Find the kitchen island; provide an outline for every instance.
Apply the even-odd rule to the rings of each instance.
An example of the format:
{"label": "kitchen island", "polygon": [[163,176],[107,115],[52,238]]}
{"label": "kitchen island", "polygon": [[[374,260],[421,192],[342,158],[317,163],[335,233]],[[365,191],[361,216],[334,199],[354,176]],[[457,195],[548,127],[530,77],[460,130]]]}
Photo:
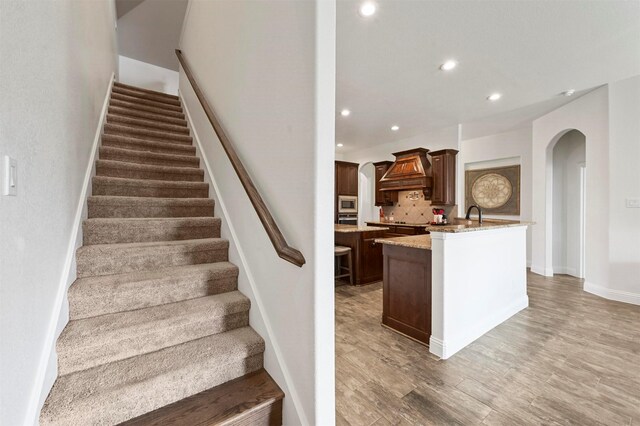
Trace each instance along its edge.
{"label": "kitchen island", "polygon": [[334,224],[334,233],[335,245],[350,247],[352,255],[353,281],[355,285],[362,285],[380,281],[382,278],[382,263],[383,259],[382,254],[382,245],[374,243],[376,238],[380,238],[385,236],[389,228],[378,226],[363,226],[339,224]]}
{"label": "kitchen island", "polygon": [[528,298],[526,290],[526,222],[487,220],[483,223],[462,221],[446,226],[429,226],[425,228],[431,234],[406,237],[378,238],[376,242],[383,244],[384,267],[383,276],[383,325],[393,329],[419,342],[429,345],[430,352],[444,359],[448,358],[528,305]]}

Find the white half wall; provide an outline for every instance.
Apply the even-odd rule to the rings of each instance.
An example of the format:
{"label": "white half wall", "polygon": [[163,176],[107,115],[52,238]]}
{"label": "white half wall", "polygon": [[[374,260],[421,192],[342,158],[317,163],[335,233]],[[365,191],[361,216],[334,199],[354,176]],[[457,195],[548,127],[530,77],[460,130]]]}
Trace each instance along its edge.
{"label": "white half wall", "polygon": [[119,55],[119,81],[123,83],[147,89],[174,95],[178,95],[179,76],[179,72],[154,65]]}
{"label": "white half wall", "polygon": [[552,198],[552,184],[553,180],[552,151],[557,141],[567,132],[573,129],[580,130],[585,136],[586,144],[587,190],[586,211],[585,280],[600,286],[608,286],[609,278],[609,229],[602,224],[609,221],[609,134],[608,88],[604,86],[589,93],[533,122],[533,143],[532,148],[533,170],[533,224],[532,245],[532,271],[546,276],[553,275],[552,218],[553,207]]}
{"label": "white half wall", "polygon": [[76,219],[83,192],[83,185],[110,80],[117,69],[114,3],[106,0],[89,2],[62,0],[32,2],[2,1],[0,17],[0,143],[0,156],[9,155],[17,160],[18,185],[17,196],[0,196],[0,356],[0,422],[4,425],[30,425],[36,423],[41,393],[57,332],[59,315],[64,313],[62,296],[75,276],[75,267],[69,267],[76,242]]}
{"label": "white half wall", "polygon": [[472,232],[450,233],[432,232],[432,330],[430,340],[430,351],[445,360],[493,328],[528,306],[526,270],[526,236],[525,227],[513,227]]}
{"label": "white half wall", "polygon": [[333,215],[325,213],[326,206],[333,206],[335,90],[335,1],[269,1],[253,2],[192,0],[186,16],[181,48],[198,84],[215,112],[288,242],[303,253],[307,263],[299,268],[279,258],[270,241],[184,74],[180,75],[180,91],[202,145],[202,153],[217,187],[216,198],[225,204],[225,213],[217,204],[216,211],[230,227],[226,236],[231,242],[230,260],[246,270],[239,278],[239,289],[251,299],[250,323],[267,342],[264,366],[284,391],[284,425],[333,424],[335,413],[334,378]]}
{"label": "white half wall", "polygon": [[[528,126],[523,128],[508,132],[478,138],[462,140],[458,157],[457,182],[456,198],[459,206],[459,214],[463,215],[468,207],[465,203],[465,171],[469,170],[514,165],[521,165],[520,185],[520,215],[486,215],[487,218],[492,218],[526,221],[532,221],[532,165],[531,160],[532,128]],[[527,265],[531,265],[531,227],[527,227]],[[464,136],[464,124],[461,132]]]}

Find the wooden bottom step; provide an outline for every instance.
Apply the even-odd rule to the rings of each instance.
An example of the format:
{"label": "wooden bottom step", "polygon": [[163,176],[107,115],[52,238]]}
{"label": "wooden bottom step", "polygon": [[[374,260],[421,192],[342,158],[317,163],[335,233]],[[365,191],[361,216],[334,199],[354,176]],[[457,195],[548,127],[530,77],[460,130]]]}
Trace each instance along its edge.
{"label": "wooden bottom step", "polygon": [[122,423],[119,426],[190,425],[206,426],[223,424],[227,426],[273,426],[282,424],[282,401],[285,395],[265,370],[261,369],[202,392]]}

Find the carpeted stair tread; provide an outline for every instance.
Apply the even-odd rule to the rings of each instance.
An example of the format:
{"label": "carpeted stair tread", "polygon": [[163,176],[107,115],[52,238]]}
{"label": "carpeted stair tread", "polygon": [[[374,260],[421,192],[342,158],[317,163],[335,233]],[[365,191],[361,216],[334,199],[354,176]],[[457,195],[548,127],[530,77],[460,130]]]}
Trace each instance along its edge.
{"label": "carpeted stair tread", "polygon": [[180,106],[180,102],[179,98],[172,96],[163,96],[162,94],[154,93],[143,92],[138,90],[126,88],[126,87],[114,85],[112,92],[137,98],[157,102],[164,103],[175,106]]}
{"label": "carpeted stair tread", "polygon": [[102,146],[108,146],[139,151],[192,156],[196,156],[196,148],[192,145],[188,145],[181,143],[173,143],[167,140],[156,141],[139,138],[139,137],[120,134],[104,134],[102,137]]}
{"label": "carpeted stair tread", "polygon": [[213,216],[215,203],[211,198],[175,198],[108,196],[92,196],[88,198],[88,218],[107,217],[194,217]]}
{"label": "carpeted stair tread", "polygon": [[121,124],[133,127],[145,128],[181,134],[189,134],[189,130],[187,126],[176,125],[159,120],[153,120],[137,118],[126,115],[107,113],[107,122],[115,124]]}
{"label": "carpeted stair tread", "polygon": [[[272,424],[281,420],[282,394],[272,380],[252,381],[257,387],[271,388],[270,403],[263,392],[244,392],[237,384],[227,388],[238,395],[235,402],[219,386],[262,369],[263,374],[250,377],[268,377],[263,370],[264,341],[249,325],[250,300],[238,291],[239,268],[229,262],[229,241],[221,237],[221,219],[214,216],[215,201],[209,197],[209,189],[178,97],[116,83],[113,87],[88,203],[88,219],[83,221],[83,246],[78,249],[75,257],[76,279],[67,292],[70,320],[57,340],[58,377],[40,413],[40,425],[113,425],[138,417],[207,390],[221,392],[223,399],[234,406],[208,407],[208,416],[229,425]],[[226,410],[241,410],[241,414],[225,417]]]}
{"label": "carpeted stair tread", "polygon": [[83,245],[143,242],[185,240],[207,238],[220,238],[221,219],[214,217],[193,217],[189,218],[93,218],[83,221]]}
{"label": "carpeted stair tread", "polygon": [[128,162],[140,164],[168,166],[199,168],[200,159],[194,156],[170,154],[147,152],[149,151],[138,151],[129,149],[104,146],[99,148],[99,158],[101,159]]}
{"label": "carpeted stair tread", "polygon": [[139,309],[237,290],[238,267],[229,262],[204,263],[203,264],[179,266],[163,269],[148,271],[81,278],[73,282],[68,294],[70,316],[71,320],[113,313]]}
{"label": "carpeted stair tread", "polygon": [[228,260],[228,253],[229,241],[219,238],[137,243],[99,244],[80,247],[76,252],[77,274],[79,278],[85,277],[154,270],[176,266],[218,262]]}
{"label": "carpeted stair tread", "polygon": [[64,375],[162,349],[248,325],[249,298],[236,291],[208,296],[135,310],[110,314],[72,321],[65,327],[58,340],[57,347],[59,374]]}
{"label": "carpeted stair tread", "polygon": [[110,99],[110,106],[118,107],[123,108],[129,110],[133,110],[146,112],[169,117],[176,118],[184,120],[185,118],[184,113],[172,110],[167,110],[162,108],[158,108],[151,106],[140,104],[133,102],[125,101],[117,99]]}
{"label": "carpeted stair tread", "polygon": [[114,84],[114,88],[118,88],[125,89],[136,92],[146,94],[157,96],[165,98],[178,100],[180,98],[176,95],[170,94],[162,92],[135,86],[116,81]]}
{"label": "carpeted stair tread", "polygon": [[282,401],[285,395],[277,384],[265,370],[261,369],[195,395],[189,397],[125,422],[118,426],[127,426],[208,425],[243,426],[256,425],[282,425]]}
{"label": "carpeted stair tread", "polygon": [[114,124],[106,123],[104,126],[104,134],[110,134],[125,135],[135,137],[142,139],[160,142],[164,141],[165,142],[170,141],[171,143],[192,145],[192,137],[188,135],[166,132],[166,131],[127,126],[127,125]]}
{"label": "carpeted stair tread", "polygon": [[262,355],[264,351],[264,340],[248,326],[163,349],[158,351],[130,358],[59,377],[54,386],[41,413],[40,425],[113,425],[156,409],[262,368]]}
{"label": "carpeted stair tread", "polygon": [[172,117],[166,115],[156,114],[139,110],[110,105],[108,109],[108,113],[116,116],[133,117],[145,120],[153,121],[158,122],[158,121],[174,125],[181,126],[187,126],[186,120],[178,118]]}
{"label": "carpeted stair tread", "polygon": [[98,160],[96,163],[96,176],[102,176],[135,179],[168,180],[166,181],[187,181],[204,182],[204,171],[201,169],[189,167],[161,166],[133,163],[111,160]]}
{"label": "carpeted stair tread", "polygon": [[157,101],[144,99],[137,97],[123,94],[115,92],[112,92],[111,96],[111,100],[117,100],[143,106],[146,106],[158,109],[182,113],[182,108],[178,105],[172,105],[165,103]]}
{"label": "carpeted stair tread", "polygon": [[100,176],[95,176],[92,180],[92,194],[97,195],[132,196],[145,197],[180,198],[208,198],[208,192],[209,184],[204,182],[134,179]]}

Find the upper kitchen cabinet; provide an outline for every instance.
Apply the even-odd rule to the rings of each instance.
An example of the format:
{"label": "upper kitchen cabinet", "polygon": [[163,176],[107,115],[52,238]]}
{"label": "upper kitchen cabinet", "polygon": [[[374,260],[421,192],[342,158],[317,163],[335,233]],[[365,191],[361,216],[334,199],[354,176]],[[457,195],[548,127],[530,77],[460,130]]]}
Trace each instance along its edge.
{"label": "upper kitchen cabinet", "polygon": [[353,163],[341,161],[335,161],[335,174],[336,196],[342,195],[358,196],[358,169],[359,165],[357,163]]}
{"label": "upper kitchen cabinet", "polygon": [[434,151],[429,153],[431,157],[432,165],[432,171],[433,183],[431,201],[431,205],[440,206],[453,205],[456,203],[455,198],[456,176],[456,160],[457,150],[449,149]]}
{"label": "upper kitchen cabinet", "polygon": [[380,180],[385,174],[389,168],[393,163],[392,161],[384,161],[380,162],[373,163],[375,167],[375,206],[392,206],[398,199],[398,192],[381,191],[381,187]]}

